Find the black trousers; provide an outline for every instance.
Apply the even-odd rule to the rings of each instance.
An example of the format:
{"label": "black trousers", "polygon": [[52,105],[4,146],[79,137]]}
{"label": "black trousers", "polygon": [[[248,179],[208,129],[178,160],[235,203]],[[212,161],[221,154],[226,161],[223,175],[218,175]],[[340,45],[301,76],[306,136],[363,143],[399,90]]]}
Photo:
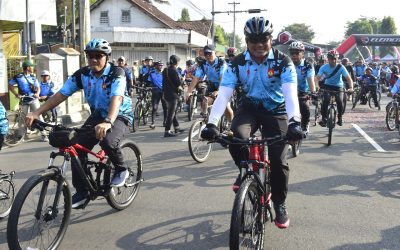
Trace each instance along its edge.
{"label": "black trousers", "polygon": [[172,123],[175,129],[179,127],[179,123],[176,116],[177,112],[178,95],[176,94],[177,95],[172,94],[174,95],[164,95],[163,98],[165,101],[167,109],[166,115],[165,126],[165,131],[169,131],[171,128]]}
{"label": "black trousers", "polygon": [[[123,139],[128,130],[128,121],[121,117],[118,117],[115,121],[112,130],[107,132],[106,136],[103,140],[99,142],[96,138],[94,133],[79,135],[77,137],[77,143],[91,150],[98,142],[100,146],[106,153],[114,166],[116,170],[120,170],[121,171],[126,170],[124,163],[123,155],[120,146]],[[72,179],[73,186],[76,188],[77,192],[81,192],[88,189],[85,185],[85,179],[78,174],[77,166],[77,162],[72,159],[71,161]],[[85,122],[82,127],[87,126],[94,126],[100,123],[105,119],[100,116],[93,113]],[[88,158],[87,153],[81,152],[83,151],[78,151],[78,156],[81,163],[85,171],[88,171],[86,165]]]}
{"label": "black trousers", "polygon": [[[323,89],[335,91],[340,91],[339,93],[335,94],[336,104],[337,105],[338,117],[342,117],[343,111],[344,101],[343,103],[344,95],[344,89],[339,87],[324,85]],[[327,119],[328,108],[330,101],[331,93],[325,92],[324,93],[322,107],[321,111],[322,119]]]}
{"label": "black trousers", "polygon": [[303,129],[304,129],[307,124],[309,123],[310,119],[310,109],[308,100],[305,98],[308,94],[309,93],[299,92],[298,93],[299,101],[299,105],[301,116],[301,125]]}
{"label": "black trousers", "polygon": [[4,134],[0,134],[0,151],[2,148],[2,146],[6,135]]}
{"label": "black trousers", "polygon": [[153,91],[152,94],[152,121],[153,125],[155,122],[156,112],[157,114],[159,104],[161,100],[163,111],[163,123],[165,123],[166,119],[166,117],[167,109],[165,100],[162,97],[162,92],[158,91]]}
{"label": "black trousers", "polygon": [[[248,138],[260,128],[263,138],[273,137],[279,135],[283,136],[286,134],[288,125],[287,115],[273,115],[266,110],[261,108],[249,107],[247,105],[243,107],[239,107],[234,117],[231,125],[231,129],[235,136],[243,139]],[[289,168],[286,156],[287,155],[288,145],[283,141],[271,145],[268,149],[268,155],[271,165],[271,181],[272,201],[275,203],[285,202],[288,190]],[[243,150],[241,145],[235,145],[231,144],[229,148],[230,153],[236,165],[240,166],[240,161],[248,159],[249,150]]]}

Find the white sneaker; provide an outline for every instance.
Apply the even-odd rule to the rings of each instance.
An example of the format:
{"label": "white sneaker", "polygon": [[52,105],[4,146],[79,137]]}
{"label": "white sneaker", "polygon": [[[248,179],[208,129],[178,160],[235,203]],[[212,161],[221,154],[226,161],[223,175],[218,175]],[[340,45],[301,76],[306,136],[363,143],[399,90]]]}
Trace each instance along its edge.
{"label": "white sneaker", "polygon": [[44,142],[49,142],[49,140],[47,136],[46,135],[42,135],[41,140]]}

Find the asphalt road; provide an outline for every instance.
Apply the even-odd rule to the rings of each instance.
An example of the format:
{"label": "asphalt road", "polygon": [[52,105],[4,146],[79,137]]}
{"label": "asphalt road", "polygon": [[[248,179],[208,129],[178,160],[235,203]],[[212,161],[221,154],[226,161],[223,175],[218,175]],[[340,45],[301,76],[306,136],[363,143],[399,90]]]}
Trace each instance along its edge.
{"label": "asphalt road", "polygon": [[[304,142],[300,156],[288,160],[291,168],[287,203],[291,221],[290,228],[283,230],[278,229],[271,222],[267,224],[265,249],[400,249],[400,220],[398,215],[400,200],[400,168],[399,159],[400,137],[398,133],[387,131],[384,120],[385,114],[384,107],[389,98],[383,97],[382,111],[371,111],[364,105],[360,105],[345,114],[345,125],[334,129],[333,145],[327,146],[327,129],[318,126],[312,127],[310,135]],[[118,212],[112,209],[103,198],[89,204],[85,210],[73,210],[69,227],[60,249],[228,249],[230,215],[234,198],[231,186],[237,172],[227,150],[217,146],[208,161],[201,164],[195,163],[189,153],[187,143],[184,139],[187,133],[175,138],[163,138],[163,128],[159,125],[154,131],[146,127],[128,137],[138,143],[144,158],[144,182],[134,203],[124,211]],[[51,149],[49,145],[38,140],[33,140],[13,148],[5,148],[0,153],[0,168],[4,171],[16,170],[15,182],[18,189],[28,177],[46,167],[49,153]],[[0,220],[0,249],[7,249],[6,236],[6,220]],[[379,151],[356,130],[352,124],[356,124],[380,146],[384,152]],[[188,128],[191,123],[186,121],[184,114],[180,114],[183,128]]]}

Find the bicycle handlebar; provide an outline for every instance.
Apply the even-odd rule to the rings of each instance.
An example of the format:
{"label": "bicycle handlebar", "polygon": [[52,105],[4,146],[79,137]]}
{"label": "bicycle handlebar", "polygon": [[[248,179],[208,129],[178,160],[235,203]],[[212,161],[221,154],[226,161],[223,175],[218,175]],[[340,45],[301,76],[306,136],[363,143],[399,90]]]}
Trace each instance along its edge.
{"label": "bicycle handlebar", "polygon": [[39,129],[37,130],[41,131],[45,130],[48,127],[53,128],[53,130],[73,130],[77,132],[94,132],[94,127],[91,125],[85,125],[84,127],[80,128],[69,128],[64,126],[60,124],[56,124],[56,125],[43,122],[37,119],[35,119],[32,123],[31,127],[34,128]]}
{"label": "bicycle handlebar", "polygon": [[233,137],[233,133],[229,132],[231,133],[226,134],[222,133],[214,140],[209,142],[216,142],[224,144],[246,145],[250,145],[261,144],[267,143],[268,147],[276,143],[284,141],[286,142],[288,141],[286,137],[287,136],[282,136],[278,135],[274,137],[270,137],[261,139],[259,139],[255,136],[254,135],[247,139],[237,138],[238,137]]}

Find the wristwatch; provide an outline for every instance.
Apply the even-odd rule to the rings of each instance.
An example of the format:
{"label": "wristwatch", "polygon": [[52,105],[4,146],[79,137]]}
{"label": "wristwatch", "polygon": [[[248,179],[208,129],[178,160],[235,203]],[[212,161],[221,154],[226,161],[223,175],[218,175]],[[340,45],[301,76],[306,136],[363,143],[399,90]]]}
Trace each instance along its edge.
{"label": "wristwatch", "polygon": [[115,126],[114,125],[114,124],[111,119],[112,118],[106,117],[103,122],[111,124],[111,127]]}

